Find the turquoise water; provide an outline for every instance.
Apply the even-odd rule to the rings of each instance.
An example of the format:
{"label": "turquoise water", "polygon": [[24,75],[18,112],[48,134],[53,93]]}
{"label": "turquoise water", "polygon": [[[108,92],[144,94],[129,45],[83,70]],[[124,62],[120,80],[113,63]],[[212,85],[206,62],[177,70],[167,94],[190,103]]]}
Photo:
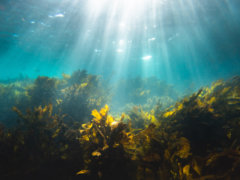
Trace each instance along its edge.
{"label": "turquoise water", "polygon": [[24,0],[1,0],[0,5],[0,59],[0,79],[15,78],[19,76],[37,77],[39,75],[58,77],[63,73],[71,73],[78,69],[85,69],[90,73],[101,75],[114,81],[119,78],[156,76],[162,80],[177,85],[183,84],[187,87],[193,82],[199,85],[206,84],[220,78],[227,78],[239,74],[240,40],[240,5],[237,0],[199,1],[163,0],[121,1],[117,0],[113,1],[102,0],[98,1],[91,0],[87,1],[79,0],[42,0],[38,1]]}
{"label": "turquoise water", "polygon": [[0,179],[50,180],[55,179],[72,180],[76,179],[87,180],[157,180],[161,179],[166,180],[240,180],[240,135],[239,131],[240,119],[240,0],[60,0],[0,0]]}

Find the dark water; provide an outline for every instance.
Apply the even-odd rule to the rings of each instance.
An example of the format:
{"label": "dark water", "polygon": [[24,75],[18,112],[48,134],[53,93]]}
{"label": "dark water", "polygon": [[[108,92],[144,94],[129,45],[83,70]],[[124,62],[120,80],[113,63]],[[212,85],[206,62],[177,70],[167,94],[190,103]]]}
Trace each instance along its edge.
{"label": "dark water", "polygon": [[[19,177],[27,179],[139,179],[239,179],[240,175],[237,171],[240,167],[239,159],[240,135],[238,131],[240,119],[240,78],[240,0],[234,0],[81,0],[0,0],[0,124],[0,156],[2,160],[0,174],[3,179],[15,179]],[[109,110],[105,104],[109,104],[110,112],[114,117],[114,121],[106,114]]]}

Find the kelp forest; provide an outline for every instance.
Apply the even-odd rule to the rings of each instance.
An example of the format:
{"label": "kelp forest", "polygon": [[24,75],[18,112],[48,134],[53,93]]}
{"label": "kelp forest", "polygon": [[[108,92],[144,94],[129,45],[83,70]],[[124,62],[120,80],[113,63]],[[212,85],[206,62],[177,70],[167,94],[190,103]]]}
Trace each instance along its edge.
{"label": "kelp forest", "polygon": [[154,77],[143,79],[139,78],[120,80],[114,85],[108,83],[100,76],[88,74],[85,70],[78,70],[71,75],[63,74],[61,78],[53,78],[41,76],[35,79],[25,78],[8,81],[1,81],[0,86],[0,180],[23,179],[41,180],[45,179],[84,180],[174,180],[239,180],[240,174],[240,77],[236,76],[230,79],[215,81],[210,85],[183,95],[175,90],[174,87]]}

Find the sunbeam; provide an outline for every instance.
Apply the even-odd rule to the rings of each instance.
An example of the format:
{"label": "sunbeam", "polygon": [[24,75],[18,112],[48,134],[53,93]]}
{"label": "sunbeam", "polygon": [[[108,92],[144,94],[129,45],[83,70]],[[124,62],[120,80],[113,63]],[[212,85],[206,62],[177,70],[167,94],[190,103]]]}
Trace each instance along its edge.
{"label": "sunbeam", "polygon": [[173,180],[221,179],[234,180],[240,179],[240,52],[240,0],[0,0],[0,180],[10,179],[57,180],[73,179],[92,180],[150,180],[154,179]]}
{"label": "sunbeam", "polygon": [[[37,69],[36,76],[41,70],[43,74],[52,72],[46,67],[56,67],[52,74],[61,74],[60,71],[70,72],[76,68],[83,68],[88,70],[93,73],[101,72],[106,76],[113,75],[121,77],[131,75],[135,76],[138,75],[142,76],[142,70],[150,74],[158,76],[162,79],[173,82],[177,79],[186,78],[199,81],[203,80],[210,76],[215,76],[209,68],[201,68],[207,64],[212,63],[212,67],[216,66],[215,62],[223,57],[219,52],[221,48],[218,43],[225,47],[225,55],[232,59],[234,58],[230,51],[237,52],[238,41],[227,42],[234,37],[238,37],[239,21],[236,17],[238,15],[237,4],[235,6],[228,1],[215,1],[209,2],[205,0],[200,2],[196,2],[192,0],[142,0],[138,1],[134,0],[90,0],[86,1],[80,0],[68,0],[54,1],[42,0],[37,2],[28,1],[16,3],[12,6],[11,2],[3,3],[1,13],[4,15],[8,15],[8,19],[2,20],[2,35],[11,37],[14,40],[7,47],[10,49],[2,55],[2,58],[14,57],[17,63],[21,61],[17,59],[24,59],[34,64],[31,59],[41,59],[40,61],[36,60],[35,68],[28,68],[26,63],[20,65],[24,69],[28,70],[33,69]],[[2,71],[2,75],[11,74],[5,71]],[[10,52],[18,52],[16,56]],[[7,66],[6,61],[1,66]],[[148,69],[144,68],[148,62]],[[190,76],[183,75],[183,71]],[[42,65],[46,68],[37,67]],[[21,26],[16,29],[16,25]],[[4,40],[5,44],[9,40]]]}

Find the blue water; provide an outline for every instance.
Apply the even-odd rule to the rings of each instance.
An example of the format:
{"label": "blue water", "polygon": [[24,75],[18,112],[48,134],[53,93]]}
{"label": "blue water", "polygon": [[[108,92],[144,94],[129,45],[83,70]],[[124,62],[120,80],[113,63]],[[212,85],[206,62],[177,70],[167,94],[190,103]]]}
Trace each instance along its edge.
{"label": "blue water", "polygon": [[144,179],[148,180],[157,179],[240,179],[240,158],[240,136],[239,131],[240,113],[240,0],[0,0],[0,180],[11,179],[88,179],[104,180],[113,179]]}
{"label": "blue water", "polygon": [[26,76],[32,78],[42,75],[53,77],[60,77],[62,73],[71,73],[78,69],[85,69],[90,73],[100,75],[113,82],[118,79],[132,77],[146,77],[155,76],[178,87],[187,87],[194,83],[197,87],[221,78],[227,78],[240,74],[240,0],[204,0],[200,1],[192,0],[148,0],[136,1],[102,0],[98,1],[90,0],[86,1],[82,0],[1,0],[0,5],[0,79],[15,78],[19,76]]}

